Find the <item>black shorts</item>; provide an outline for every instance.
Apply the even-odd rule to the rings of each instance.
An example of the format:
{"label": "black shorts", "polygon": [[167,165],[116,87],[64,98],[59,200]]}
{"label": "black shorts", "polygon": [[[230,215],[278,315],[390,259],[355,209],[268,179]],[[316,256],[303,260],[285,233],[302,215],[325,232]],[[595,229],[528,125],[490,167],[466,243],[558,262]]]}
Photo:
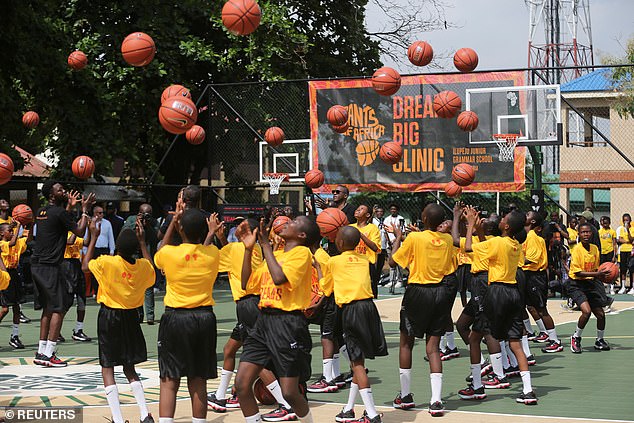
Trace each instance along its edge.
{"label": "black shorts", "polygon": [[439,336],[445,333],[448,321],[451,319],[451,310],[454,302],[455,292],[450,286],[455,286],[455,274],[446,276],[440,283],[428,284],[417,284],[411,283],[407,286],[402,302],[402,315],[400,327],[400,331],[406,333],[410,336],[421,338],[425,336]]}
{"label": "black shorts", "polygon": [[16,268],[6,269],[10,276],[10,280],[9,285],[6,290],[0,291],[0,305],[8,307],[21,304],[25,302],[24,297],[24,293],[22,281],[21,276]]}
{"label": "black shorts", "polygon": [[137,309],[116,309],[110,308],[102,304],[98,314],[97,326],[98,338],[99,362],[102,367],[113,367],[121,365],[132,365],[147,361],[147,349],[143,333],[139,322]]}
{"label": "black shorts", "polygon": [[606,295],[603,283],[595,279],[591,280],[577,280],[571,279],[568,289],[569,296],[579,307],[583,302],[588,302],[591,308],[597,308],[606,306],[611,303]]}
{"label": "black shorts", "polygon": [[216,317],[211,306],[188,309],[182,308],[173,308],[166,306],[165,311],[161,318],[158,335],[158,355],[160,378],[178,379],[182,377],[212,379],[217,377],[217,362],[216,352],[217,338]]}
{"label": "black shorts", "polygon": [[471,283],[472,277],[471,268],[471,264],[470,263],[459,265],[456,271],[457,285],[457,292],[466,292],[467,290],[471,291]]}
{"label": "black shorts", "polygon": [[237,322],[230,336],[233,339],[239,342],[244,342],[248,335],[248,333],[254,326],[260,314],[258,306],[260,297],[256,295],[248,295],[236,301],[236,308]]}
{"label": "black shorts", "polygon": [[240,360],[266,367],[274,372],[277,377],[298,377],[300,382],[305,382],[311,377],[311,356],[312,342],[308,327],[308,322],[301,311],[290,312],[269,308],[263,308],[254,328],[244,342],[243,349]]}
{"label": "black shorts", "polygon": [[335,304],[334,293],[329,296],[322,299],[321,312],[322,317],[320,323],[321,338],[324,339],[334,340],[338,338],[341,333],[341,326],[339,323],[341,313],[341,309]]}
{"label": "black shorts", "polygon": [[631,252],[621,252],[620,255],[620,269],[621,273],[625,274],[628,270],[633,271],[634,271],[634,261]]}
{"label": "black shorts", "polygon": [[601,254],[600,257],[600,262],[601,264],[607,262],[612,262],[614,258],[616,252],[612,251],[606,254]]}
{"label": "black shorts", "polygon": [[484,333],[488,333],[489,327],[484,311],[484,300],[488,287],[488,272],[484,271],[472,275],[471,290],[471,297],[464,309],[464,313],[474,318],[472,329],[477,332]]}
{"label": "black shorts", "polygon": [[353,302],[342,306],[342,322],[343,338],[345,343],[350,361],[355,361],[363,359],[373,359],[379,356],[388,356],[387,346],[381,320],[377,309],[372,299],[366,299]]}
{"label": "black shorts", "polygon": [[531,271],[525,270],[523,271],[525,278],[525,304],[539,309],[546,308],[548,295],[548,280],[546,271]]}
{"label": "black shorts", "polygon": [[73,299],[73,294],[68,291],[65,279],[60,265],[52,265],[36,263],[32,263],[31,268],[32,277],[35,285],[37,286],[37,299],[36,303],[39,307],[51,312],[59,312],[63,313],[67,312],[72,305]]}
{"label": "black shorts", "polygon": [[522,320],[522,314],[524,307],[517,284],[513,284],[493,282],[488,287],[484,300],[484,313],[486,316],[491,335],[498,340],[521,339],[524,328]]}
{"label": "black shorts", "polygon": [[61,268],[66,282],[67,288],[77,300],[77,309],[81,311],[85,310],[86,300],[86,283],[84,273],[81,268],[81,261],[78,259],[64,259],[61,264]]}

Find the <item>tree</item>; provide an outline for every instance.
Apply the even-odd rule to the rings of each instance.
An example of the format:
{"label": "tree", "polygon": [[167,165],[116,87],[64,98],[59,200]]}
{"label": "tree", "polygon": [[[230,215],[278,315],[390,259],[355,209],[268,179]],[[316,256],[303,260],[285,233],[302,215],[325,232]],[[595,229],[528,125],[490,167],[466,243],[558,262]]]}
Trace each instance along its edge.
{"label": "tree", "polygon": [[626,45],[624,57],[608,57],[604,59],[605,64],[615,65],[611,70],[610,77],[615,89],[621,92],[622,96],[617,97],[614,103],[615,108],[620,116],[624,118],[634,117],[634,83],[632,79],[632,66],[617,66],[617,65],[634,64],[634,38],[630,38]]}

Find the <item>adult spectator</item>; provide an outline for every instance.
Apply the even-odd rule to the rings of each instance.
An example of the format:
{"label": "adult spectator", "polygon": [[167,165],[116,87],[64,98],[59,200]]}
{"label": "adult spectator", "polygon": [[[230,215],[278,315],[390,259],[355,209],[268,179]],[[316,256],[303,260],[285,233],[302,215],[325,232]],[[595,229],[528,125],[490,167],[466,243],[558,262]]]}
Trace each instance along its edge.
{"label": "adult spectator", "polygon": [[601,246],[600,239],[598,231],[598,228],[594,226],[591,222],[595,219],[592,212],[588,210],[584,210],[578,218],[579,225],[586,223],[590,223],[591,224],[592,236],[590,240],[590,244],[595,244],[601,252]]}
{"label": "adult spectator", "polygon": [[235,242],[239,242],[239,240],[236,235],[236,232],[238,227],[245,219],[245,217],[241,216],[237,216],[231,223],[231,227],[228,232],[226,241],[229,243]]}
{"label": "adult spectator", "polygon": [[[399,227],[403,233],[405,226],[405,218],[399,214],[400,208],[398,205],[393,203],[389,205],[388,210],[389,208],[390,215],[383,220],[384,228],[387,228],[387,243],[388,251],[387,258],[391,257],[392,251],[392,246],[396,238],[392,230],[391,230],[393,226]],[[397,265],[390,268],[390,274],[391,292],[393,292],[393,288],[398,288],[402,286],[402,279],[403,271],[401,267]]]}
{"label": "adult spectator", "polygon": [[105,215],[105,219],[109,221],[112,227],[113,236],[115,240],[117,239],[119,234],[123,227],[125,221],[123,217],[122,217],[117,214],[118,210],[116,204],[113,202],[109,202],[106,204]]}
{"label": "adult spectator", "polygon": [[630,289],[630,293],[634,293],[634,260],[632,257],[632,253],[634,241],[634,229],[631,225],[632,220],[630,214],[626,213],[622,217],[622,225],[617,228],[617,240],[620,262],[620,276],[621,286],[618,292],[620,294],[624,294],[627,292],[626,285],[626,278],[629,270]]}
{"label": "adult spectator", "polygon": [[0,224],[6,223],[10,225],[13,221],[9,211],[10,207],[10,205],[6,199],[0,199]]}
{"label": "adult spectator", "polygon": [[56,348],[64,316],[72,304],[73,296],[69,294],[61,267],[69,231],[78,236],[84,236],[89,217],[88,212],[94,203],[94,193],[81,198],[82,214],[78,224],[74,219],[73,215],[62,206],[68,201],[68,208],[72,209],[77,203],[80,196],[78,192],[67,194],[62,184],[49,180],[42,185],[41,193],[47,199],[48,204],[38,210],[36,214],[37,230],[35,243],[31,260],[31,273],[37,289],[38,304],[43,308],[40,324],[40,333],[38,349],[33,363],[45,367],[63,367],[68,364],[56,356]]}
{"label": "adult spectator", "polygon": [[375,276],[377,279],[373,282],[377,287],[380,282],[384,265],[387,257],[388,241],[388,235],[385,230],[384,223],[384,208],[374,204],[373,209],[373,214],[372,223],[376,225],[379,228],[381,236],[381,251],[377,257],[376,268],[376,272]]}
{"label": "adult spectator", "polygon": [[[178,196],[178,201],[182,201],[184,205],[184,210],[193,209],[199,209],[207,219],[210,215],[210,213],[200,208],[201,196],[201,191],[198,186],[189,185],[180,190]],[[173,215],[169,214],[166,218],[164,223],[161,226],[158,235],[158,239],[162,240],[165,235],[171,221]],[[172,236],[170,240],[170,245],[179,245],[182,243],[182,239],[176,231]],[[206,236],[206,229],[203,235],[203,240]]]}
{"label": "adult spectator", "polygon": [[[115,240],[112,227],[109,221],[104,218],[104,209],[100,206],[95,206],[93,209],[93,217],[96,221],[96,225],[100,228],[100,233],[97,239],[94,254],[95,259],[102,255],[114,255],[115,247]],[[96,296],[98,292],[98,283],[95,277],[91,275],[91,292]]]}
{"label": "adult spectator", "polygon": [[589,213],[593,216],[591,218],[586,221],[591,224],[598,230],[600,227],[600,223],[595,219],[593,215],[593,211],[592,207],[588,206],[589,207],[585,207],[584,212],[591,212]]}
{"label": "adult spectator", "polygon": [[348,188],[343,185],[338,185],[332,192],[333,196],[331,201],[327,202],[320,197],[315,197],[315,202],[316,206],[322,209],[330,207],[334,207],[338,208],[343,211],[347,218],[349,223],[354,223],[356,220],[354,216],[354,213],[356,209],[353,205],[347,202],[349,196],[349,192]]}

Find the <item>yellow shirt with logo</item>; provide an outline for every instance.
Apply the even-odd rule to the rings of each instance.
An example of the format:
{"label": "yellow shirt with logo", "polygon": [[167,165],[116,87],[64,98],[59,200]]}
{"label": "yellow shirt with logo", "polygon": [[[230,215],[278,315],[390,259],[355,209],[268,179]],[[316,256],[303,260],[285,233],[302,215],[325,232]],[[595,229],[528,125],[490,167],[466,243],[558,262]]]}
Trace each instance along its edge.
{"label": "yellow shirt with logo", "polygon": [[[244,291],[241,286],[241,279],[243,259],[245,254],[245,245],[241,242],[232,242],[221,248],[219,254],[219,263],[218,272],[228,272],[229,281],[234,302],[247,295],[259,295],[260,286],[253,283],[250,278]],[[256,271],[263,263],[262,252],[260,246],[256,244],[253,249],[251,264],[252,268],[252,272]]]}
{"label": "yellow shirt with logo", "polygon": [[370,263],[376,263],[378,253],[380,253],[381,249],[381,236],[379,227],[371,223],[359,228],[358,223],[348,225],[356,228],[379,248],[376,252],[371,249],[367,246],[363,240],[361,240],[355,249],[357,253],[366,255]]}
{"label": "yellow shirt with logo", "polygon": [[488,282],[500,282],[512,284],[516,284],[516,273],[520,258],[522,248],[518,241],[509,237],[492,237],[492,238],[480,243],[473,245],[474,257],[474,262],[477,260],[488,263]]}
{"label": "yellow shirt with logo", "polygon": [[26,251],[26,238],[22,237],[16,240],[16,243],[13,247],[9,246],[10,242],[8,241],[0,241],[0,247],[1,257],[7,269],[14,269],[18,267],[19,261],[21,254]]}
{"label": "yellow shirt with logo", "polygon": [[99,289],[97,297],[97,302],[111,308],[120,309],[134,309],[143,305],[146,289],[152,286],[155,281],[155,271],[150,261],[143,259],[137,259],[134,264],[128,262],[118,255],[113,256],[103,255],[95,259],[89,261],[89,269],[99,283]]}
{"label": "yellow shirt with logo", "polygon": [[0,290],[4,290],[7,289],[10,283],[10,276],[8,272],[6,271],[0,271]]}
{"label": "yellow shirt with logo", "polygon": [[393,260],[401,267],[408,267],[410,271],[409,279],[408,283],[421,284],[440,283],[445,276],[455,272],[457,263],[455,256],[456,250],[453,245],[453,240],[451,235],[434,231],[427,230],[420,232],[414,232],[409,234],[400,247],[392,256]]}
{"label": "yellow shirt with logo", "polygon": [[212,294],[218,271],[219,263],[219,250],[213,245],[208,245],[184,243],[177,246],[167,245],[162,247],[154,256],[155,265],[162,270],[166,277],[166,294],[164,298],[164,305],[174,308],[193,308],[205,306],[211,306],[215,304]]}
{"label": "yellow shirt with logo", "polygon": [[[621,243],[619,246],[619,251],[622,252],[631,252],[633,248],[633,244],[629,242],[624,242],[626,243]],[[628,240],[627,232],[625,226],[622,226],[618,228],[617,232],[617,236],[622,238],[626,241]],[[629,232],[633,239],[634,239],[634,227],[630,226],[629,231]]]}
{"label": "yellow shirt with logo", "polygon": [[571,260],[569,272],[569,278],[577,280],[592,280],[592,277],[580,277],[576,276],[576,273],[581,272],[597,272],[600,262],[600,258],[599,251],[596,245],[592,244],[589,244],[589,251],[584,246],[580,244],[577,249],[576,247],[571,254]]}
{"label": "yellow shirt with logo", "polygon": [[275,285],[268,269],[268,265],[262,266],[258,276],[261,286],[259,308],[273,308],[288,311],[304,310],[309,307],[311,298],[312,260],[312,253],[307,247],[301,246],[297,246],[288,251],[274,251],[275,257],[288,281],[280,285]]}
{"label": "yellow shirt with logo", "polygon": [[[327,284],[324,275],[325,269],[328,262],[331,256],[322,248],[318,248],[314,254],[314,256],[319,265],[321,269],[322,275],[321,280],[319,277],[316,269],[313,269],[312,290],[314,292],[318,292],[322,295],[330,296],[333,291],[333,286],[331,282]],[[314,281],[316,277],[318,280]],[[315,281],[317,285],[315,287]]]}
{"label": "yellow shirt with logo", "polygon": [[324,274],[324,279],[330,280],[334,287],[335,303],[340,306],[359,300],[373,298],[369,268],[369,262],[367,256],[354,251],[345,251],[339,255],[331,257],[328,262]]}
{"label": "yellow shirt with logo", "polygon": [[[542,271],[547,269],[548,263],[547,251],[546,247],[545,240],[537,234],[534,230],[530,230],[527,235],[525,242],[522,245],[522,249],[524,260],[520,262],[522,270],[531,271]],[[526,263],[527,260],[530,263]]]}
{"label": "yellow shirt with logo", "polygon": [[598,231],[599,236],[601,245],[601,254],[608,254],[614,251],[614,247],[613,240],[617,238],[615,230],[611,229],[604,229],[602,226]]}
{"label": "yellow shirt with logo", "polygon": [[[76,237],[76,238],[73,244],[66,244],[64,255],[64,259],[81,259],[81,252],[83,245],[84,240],[80,237]],[[67,238],[68,239],[73,235],[71,232],[69,232]]]}
{"label": "yellow shirt with logo", "polygon": [[571,251],[575,248],[577,244],[576,242],[578,238],[578,231],[572,228],[569,228],[568,226],[567,230],[569,237],[569,242],[568,240],[569,245],[570,245],[570,241],[575,241],[575,243],[570,246],[570,248]]}

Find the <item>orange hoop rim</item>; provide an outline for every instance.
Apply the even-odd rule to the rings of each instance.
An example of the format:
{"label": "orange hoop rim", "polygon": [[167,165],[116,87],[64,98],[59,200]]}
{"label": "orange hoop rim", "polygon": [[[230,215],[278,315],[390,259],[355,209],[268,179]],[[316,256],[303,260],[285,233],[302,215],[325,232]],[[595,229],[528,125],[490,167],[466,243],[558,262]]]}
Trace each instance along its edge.
{"label": "orange hoop rim", "polygon": [[520,135],[518,134],[493,134],[493,138],[496,140],[500,141],[505,140],[503,141],[510,142],[517,141]]}
{"label": "orange hoop rim", "polygon": [[263,173],[262,175],[264,179],[281,179],[281,181],[288,181],[290,175],[287,173],[281,173],[277,172],[279,173]]}

